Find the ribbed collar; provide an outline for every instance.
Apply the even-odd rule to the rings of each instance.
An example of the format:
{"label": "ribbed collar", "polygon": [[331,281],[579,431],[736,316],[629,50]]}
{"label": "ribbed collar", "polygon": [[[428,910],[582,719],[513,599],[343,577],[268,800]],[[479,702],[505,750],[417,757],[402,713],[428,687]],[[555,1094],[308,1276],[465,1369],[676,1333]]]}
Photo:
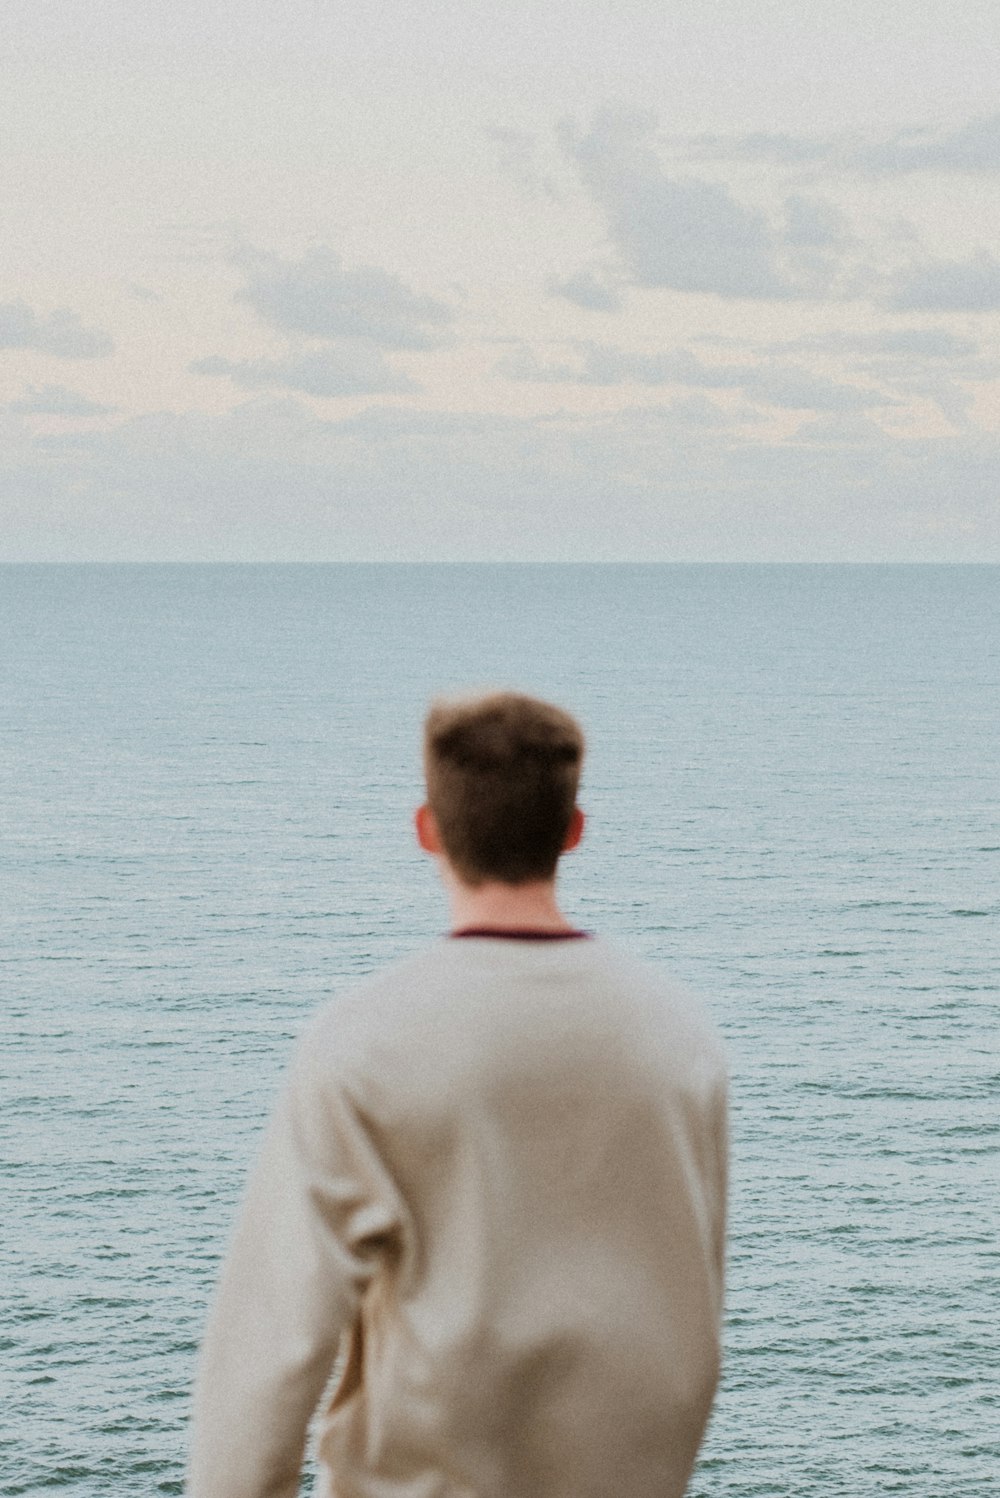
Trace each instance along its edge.
{"label": "ribbed collar", "polygon": [[523,928],[464,927],[449,933],[451,938],[487,938],[522,941],[552,941],[582,939],[589,939],[591,933],[577,929],[555,930]]}

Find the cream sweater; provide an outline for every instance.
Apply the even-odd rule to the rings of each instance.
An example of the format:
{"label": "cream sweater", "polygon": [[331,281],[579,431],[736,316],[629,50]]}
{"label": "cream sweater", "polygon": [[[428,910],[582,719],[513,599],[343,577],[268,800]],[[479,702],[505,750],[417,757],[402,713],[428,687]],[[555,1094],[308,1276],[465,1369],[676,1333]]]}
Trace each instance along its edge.
{"label": "cream sweater", "polygon": [[599,940],[532,941],[470,937],[447,940],[374,976],[321,1010],[299,1045],[248,1187],[205,1335],[196,1390],[188,1498],[290,1498],[297,1493],[307,1427],[326,1389],[317,1429],[323,1493],[341,1498],[674,1498],[683,1493],[709,1413],[718,1375],[726,1185],[726,1065],[716,1035],[688,994]]}

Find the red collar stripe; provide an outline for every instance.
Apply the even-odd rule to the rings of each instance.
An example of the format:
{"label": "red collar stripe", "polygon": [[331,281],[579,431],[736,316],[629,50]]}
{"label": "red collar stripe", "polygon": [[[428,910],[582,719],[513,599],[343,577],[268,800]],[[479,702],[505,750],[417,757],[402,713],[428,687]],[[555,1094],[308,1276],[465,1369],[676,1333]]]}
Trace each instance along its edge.
{"label": "red collar stripe", "polygon": [[590,933],[576,929],[554,930],[523,928],[466,927],[450,932],[452,938],[487,938],[526,941],[552,941],[589,938]]}

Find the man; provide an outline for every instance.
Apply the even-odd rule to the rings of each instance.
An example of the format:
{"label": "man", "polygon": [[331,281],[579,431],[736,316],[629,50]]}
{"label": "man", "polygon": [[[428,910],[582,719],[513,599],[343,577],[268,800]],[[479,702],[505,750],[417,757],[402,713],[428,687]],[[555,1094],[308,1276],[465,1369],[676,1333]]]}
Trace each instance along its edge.
{"label": "man", "polygon": [[304,1035],[252,1175],[203,1346],[196,1395],[189,1498],[290,1498],[297,1493],[307,1427],[321,1400],[318,1449],[322,1492],[341,1498],[675,1498],[684,1490],[708,1416],[718,1375],[723,1272],[726,1146],[724,1061],[718,1041],[693,1000],[653,971],[569,925],[555,901],[556,860],[580,840],[584,820],[575,802],[584,741],[576,721],[553,705],[505,692],[431,708],[425,734],[426,804],[415,814],[419,844],[439,861],[453,912],[450,937],[368,979],[322,1010]]}

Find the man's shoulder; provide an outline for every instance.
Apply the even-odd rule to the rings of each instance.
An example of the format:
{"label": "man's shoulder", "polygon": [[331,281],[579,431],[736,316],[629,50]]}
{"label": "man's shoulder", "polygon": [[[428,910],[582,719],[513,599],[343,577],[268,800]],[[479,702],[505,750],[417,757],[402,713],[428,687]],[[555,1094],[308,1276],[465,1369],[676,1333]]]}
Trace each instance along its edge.
{"label": "man's shoulder", "polygon": [[389,1029],[447,980],[450,943],[442,938],[337,985],[329,997],[320,1004],[308,1021],[302,1039],[303,1044],[321,1047],[335,1041],[338,1050],[346,1053],[353,1045],[366,1043],[377,1031]]}
{"label": "man's shoulder", "polygon": [[597,1004],[609,1019],[617,1010],[623,1029],[637,1026],[681,1054],[699,1053],[704,1060],[726,1068],[722,1040],[703,1000],[663,966],[601,936],[573,940],[533,942],[441,938],[350,982],[319,1007],[307,1028],[308,1044],[336,1052],[345,1059],[384,1044],[398,1045],[427,1026],[436,1028],[443,1015],[450,1012],[459,1018],[477,990],[522,992],[527,984],[554,982],[579,995],[582,1010]]}
{"label": "man's shoulder", "polygon": [[667,966],[610,941],[595,943],[595,956],[604,968],[608,981],[620,992],[633,1013],[646,1019],[650,1037],[660,1039],[679,1056],[688,1059],[697,1054],[704,1063],[724,1073],[727,1069],[726,1053],[721,1033],[704,998],[697,991],[675,975]]}

